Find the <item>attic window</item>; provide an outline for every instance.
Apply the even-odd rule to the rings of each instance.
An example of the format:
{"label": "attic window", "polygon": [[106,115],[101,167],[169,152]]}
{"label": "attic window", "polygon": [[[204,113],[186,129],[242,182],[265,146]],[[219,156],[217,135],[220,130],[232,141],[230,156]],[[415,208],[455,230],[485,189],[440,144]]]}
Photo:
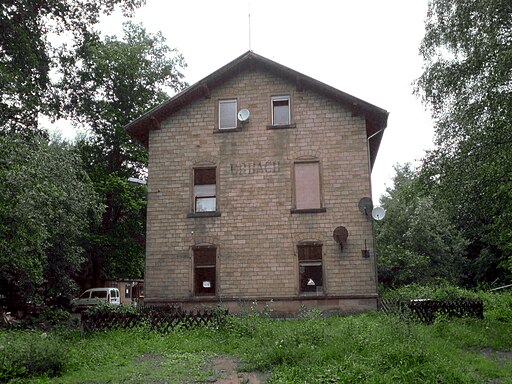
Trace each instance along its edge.
{"label": "attic window", "polygon": [[290,110],[290,96],[276,96],[271,98],[272,108],[272,126],[283,125],[289,125],[291,121]]}
{"label": "attic window", "polygon": [[237,128],[237,99],[230,99],[228,100],[220,100],[218,107],[219,125],[219,129],[233,129]]}

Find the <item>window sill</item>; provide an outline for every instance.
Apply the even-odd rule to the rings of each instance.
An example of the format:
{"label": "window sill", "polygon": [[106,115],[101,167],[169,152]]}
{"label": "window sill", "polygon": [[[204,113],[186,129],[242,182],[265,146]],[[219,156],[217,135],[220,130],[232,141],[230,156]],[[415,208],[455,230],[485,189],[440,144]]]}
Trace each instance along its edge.
{"label": "window sill", "polygon": [[318,213],[322,213],[326,212],[326,208],[315,208],[313,209],[291,209],[290,212],[292,214],[301,214]]}
{"label": "window sill", "polygon": [[216,217],[220,217],[222,212],[216,211],[213,212],[203,212],[189,213],[187,214],[187,218],[201,218]]}
{"label": "window sill", "polygon": [[241,127],[236,127],[238,128],[228,128],[220,129],[218,128],[213,131],[214,134],[221,133],[239,132],[243,130],[242,129]]}
{"label": "window sill", "polygon": [[320,291],[303,291],[299,292],[299,297],[313,297],[324,296],[327,294],[322,290]]}
{"label": "window sill", "polygon": [[219,300],[217,295],[215,294],[204,295],[195,293],[189,300],[194,302],[209,301],[217,301]]}
{"label": "window sill", "polygon": [[267,128],[267,130],[272,130],[287,129],[296,128],[296,124],[294,122],[293,124],[283,125],[269,125],[265,128]]}

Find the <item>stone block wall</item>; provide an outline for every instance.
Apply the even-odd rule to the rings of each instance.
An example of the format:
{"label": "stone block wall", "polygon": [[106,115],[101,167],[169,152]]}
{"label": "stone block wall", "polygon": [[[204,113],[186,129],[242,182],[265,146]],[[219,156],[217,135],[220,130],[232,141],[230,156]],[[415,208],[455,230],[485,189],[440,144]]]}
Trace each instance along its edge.
{"label": "stone block wall", "polygon": [[[309,89],[297,90],[295,83],[259,69],[244,71],[212,90],[209,98],[202,98],[184,107],[161,123],[161,129],[150,131],[149,154],[147,252],[145,283],[145,302],[205,302],[276,299],[290,303],[289,308],[313,295],[319,300],[332,300],[343,310],[340,301],[369,303],[367,308],[373,308],[376,295],[376,280],[372,223],[358,208],[359,199],[371,195],[365,116],[356,116],[343,106]],[[293,164],[296,159],[316,158],[320,165],[322,212],[310,213],[290,213],[294,206]],[[202,166],[217,166],[217,204],[220,217],[190,217],[193,210],[193,168]],[[314,293],[300,293],[297,243],[306,240],[320,242],[322,247],[323,291]],[[194,297],[193,246],[213,244],[216,248],[216,294],[214,298]],[[250,112],[249,121],[240,122],[237,130],[218,132],[218,99],[237,98],[237,109],[247,108]],[[271,96],[289,95],[291,99],[291,128],[271,128]],[[350,234],[342,251],[333,238],[333,229],[344,225]],[[369,249],[370,258],[361,257],[364,249]]]}

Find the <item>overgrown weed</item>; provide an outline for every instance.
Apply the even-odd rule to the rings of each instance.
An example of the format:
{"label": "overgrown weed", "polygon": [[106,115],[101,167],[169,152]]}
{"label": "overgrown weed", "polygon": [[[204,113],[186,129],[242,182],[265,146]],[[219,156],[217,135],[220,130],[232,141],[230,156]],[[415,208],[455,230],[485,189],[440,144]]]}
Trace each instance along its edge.
{"label": "overgrown weed", "polygon": [[[243,363],[237,369],[270,371],[269,383],[351,383],[355,382],[380,383],[472,383],[496,381],[512,382],[510,363],[497,362],[483,355],[481,351],[512,351],[512,327],[510,321],[502,318],[506,312],[509,298],[490,296],[491,305],[486,307],[485,319],[451,319],[439,317],[433,324],[427,325],[394,316],[389,316],[379,313],[368,313],[351,317],[336,316],[324,317],[319,311],[303,310],[298,319],[273,319],[270,310],[263,311],[257,306],[243,316],[226,315],[219,311],[219,320],[212,325],[193,329],[182,329],[166,334],[154,332],[145,324],[130,330],[119,330],[91,333],[81,338],[77,331],[54,335],[60,350],[66,351],[58,372],[49,370],[44,373],[37,373],[32,382],[77,382],[183,382],[206,381],[211,374],[209,363],[214,355],[230,355]],[[21,331],[0,331],[0,345],[6,345],[5,339],[13,340]],[[29,339],[19,339],[21,344],[29,343]],[[50,379],[49,375],[59,375]]]}

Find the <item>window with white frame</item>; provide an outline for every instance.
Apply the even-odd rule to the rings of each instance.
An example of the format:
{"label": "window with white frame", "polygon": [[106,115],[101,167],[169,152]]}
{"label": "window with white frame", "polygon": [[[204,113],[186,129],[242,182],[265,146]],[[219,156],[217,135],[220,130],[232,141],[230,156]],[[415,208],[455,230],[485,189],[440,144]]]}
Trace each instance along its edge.
{"label": "window with white frame", "polygon": [[290,102],[290,96],[275,96],[271,98],[272,108],[272,126],[285,125],[290,125],[291,121]]}
{"label": "window with white frame", "polygon": [[233,129],[237,128],[237,99],[229,99],[227,100],[219,100],[218,111],[218,115],[219,119],[218,126],[220,130],[227,129]]}
{"label": "window with white frame", "polygon": [[205,212],[215,212],[217,208],[216,168],[214,167],[208,168],[194,168],[194,212],[198,213]]}

